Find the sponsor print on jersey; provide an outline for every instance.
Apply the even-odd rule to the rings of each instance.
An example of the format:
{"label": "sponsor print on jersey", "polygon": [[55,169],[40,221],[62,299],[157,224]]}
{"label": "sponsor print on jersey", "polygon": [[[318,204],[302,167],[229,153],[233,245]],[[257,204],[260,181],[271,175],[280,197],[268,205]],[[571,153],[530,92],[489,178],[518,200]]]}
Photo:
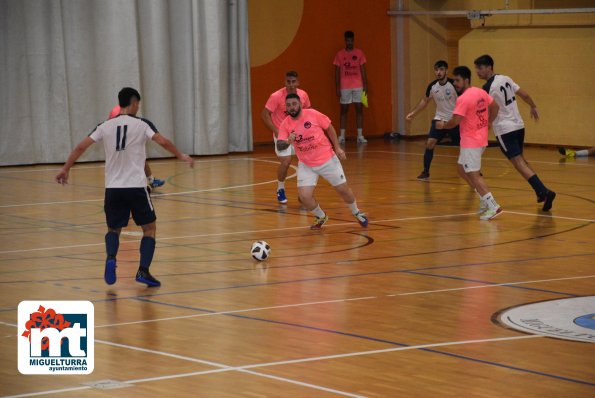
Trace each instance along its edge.
{"label": "sponsor print on jersey", "polygon": [[508,327],[522,332],[569,340],[595,343],[595,296],[586,296],[533,303],[512,308],[502,311],[497,317],[498,322]]}

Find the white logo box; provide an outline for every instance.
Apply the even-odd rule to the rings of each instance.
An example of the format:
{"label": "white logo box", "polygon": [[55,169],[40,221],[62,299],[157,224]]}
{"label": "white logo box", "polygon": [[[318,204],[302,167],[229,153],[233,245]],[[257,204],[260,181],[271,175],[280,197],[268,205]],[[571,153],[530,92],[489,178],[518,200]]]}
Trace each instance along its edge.
{"label": "white logo box", "polygon": [[[89,301],[41,301],[22,301],[18,307],[18,369],[21,374],[90,374],[94,368],[94,305]],[[42,354],[42,345],[45,345],[45,339],[49,340],[49,347],[45,347]],[[60,342],[65,337],[68,342],[66,346]],[[34,318],[28,327],[27,323],[32,319],[32,313]],[[40,326],[44,326],[43,331]]]}

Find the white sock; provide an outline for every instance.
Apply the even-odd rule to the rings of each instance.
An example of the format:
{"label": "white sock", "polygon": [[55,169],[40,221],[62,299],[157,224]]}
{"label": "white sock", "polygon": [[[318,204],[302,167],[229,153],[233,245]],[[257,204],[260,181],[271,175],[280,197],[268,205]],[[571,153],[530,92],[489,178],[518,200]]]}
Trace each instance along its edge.
{"label": "white sock", "polygon": [[278,190],[283,189],[285,189],[285,181],[278,181]]}
{"label": "white sock", "polygon": [[341,138],[345,138],[345,134],[346,130],[344,129],[340,129],[340,136]]}
{"label": "white sock", "polygon": [[588,157],[588,150],[577,150],[579,151],[575,151],[575,156],[578,157]]}
{"label": "white sock", "polygon": [[352,202],[354,203],[348,204],[348,205],[353,215],[354,215],[360,212],[357,206],[356,201]]}
{"label": "white sock", "polygon": [[363,130],[362,128],[358,128],[357,130],[357,134],[358,138],[363,136]]}
{"label": "white sock", "polygon": [[154,180],[154,177],[151,175],[147,177],[149,184],[152,184]]}
{"label": "white sock", "polygon": [[325,212],[323,211],[322,210],[318,204],[317,207],[312,210],[311,209],[311,213],[315,215],[316,217],[321,218],[325,217]]}
{"label": "white sock", "polygon": [[491,193],[492,192],[488,192],[487,194],[482,197],[480,199],[486,203],[490,209],[497,209],[499,206],[495,200],[495,199]]}

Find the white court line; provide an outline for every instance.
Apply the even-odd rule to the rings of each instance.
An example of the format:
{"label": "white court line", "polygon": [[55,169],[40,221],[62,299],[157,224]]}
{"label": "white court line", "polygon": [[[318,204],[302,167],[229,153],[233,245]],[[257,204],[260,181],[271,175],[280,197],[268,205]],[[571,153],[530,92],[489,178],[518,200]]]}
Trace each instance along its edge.
{"label": "white court line", "polygon": [[314,305],[344,302],[362,300],[366,300],[385,297],[406,296],[412,295],[436,293],[484,288],[488,288],[506,286],[568,280],[595,278],[595,275],[590,275],[586,276],[570,277],[537,280],[512,282],[496,284],[488,284],[476,285],[458,288],[445,289],[441,289],[403,293],[389,294],[382,296],[372,296],[320,301],[309,302],[263,307],[258,307],[245,309],[204,313],[146,320],[109,324],[94,326],[100,328],[138,324],[150,323],[164,321],[194,318],[202,317],[250,312],[273,309],[278,309],[307,306]]}
{"label": "white court line", "polygon": [[[539,161],[535,160],[531,160],[531,163],[537,163],[553,165],[571,165],[580,166],[595,167],[594,163],[592,164],[570,163],[564,162],[563,163],[557,162]],[[365,151],[371,153],[381,153],[398,154],[420,156],[424,156],[424,152],[405,152],[397,151],[397,152],[377,150]],[[504,157],[500,158],[483,157],[482,155],[482,160],[505,161],[505,163],[509,163],[508,159]],[[440,157],[457,158],[460,156],[456,155],[434,154],[433,157]],[[357,152],[347,152],[350,153],[359,153]],[[459,147],[453,147],[458,148]]]}
{"label": "white court line", "polygon": [[494,284],[487,284],[477,285],[460,288],[443,289],[423,291],[404,293],[394,294],[397,296],[403,296],[434,293],[463,290],[487,288],[503,286],[507,286],[537,283],[555,281],[567,280],[582,279],[586,279],[595,277],[595,275],[591,275],[587,276],[548,279],[528,281],[513,282]]}
{"label": "white court line", "polygon": [[196,314],[163,318],[149,320],[135,321],[103,325],[95,326],[95,328],[101,328],[136,324],[140,324],[171,320],[175,320],[208,316],[231,314],[258,311],[262,310],[275,309],[297,307],[321,304],[338,303],[343,302],[363,300],[373,299],[378,297],[372,296],[364,297],[331,300],[300,303],[284,305],[251,308],[245,309],[216,312]]}
{"label": "white court line", "polygon": [[572,218],[572,217],[557,216],[545,214],[534,214],[522,212],[509,211],[507,210],[503,212],[506,213],[521,215],[530,215],[540,217],[558,219],[563,219],[576,221],[595,222],[595,220],[591,219]]}
{"label": "white court line", "polygon": [[[258,376],[276,379],[343,395],[353,397],[361,397],[361,396],[306,383],[298,382],[293,380],[251,371],[249,369],[284,365],[326,360],[378,354],[391,352],[441,347],[459,345],[497,342],[539,338],[546,337],[542,335],[523,335],[519,336],[496,338],[458,341],[438,343],[373,350],[353,352],[341,354],[329,355],[305,358],[248,365],[234,367],[230,367],[223,365],[218,369],[173,375],[162,376],[144,379],[139,379],[135,381],[136,383],[195,376],[203,374],[235,371],[253,374]],[[190,362],[202,362],[202,360],[189,357],[184,357],[166,352],[147,349],[128,345],[95,340],[98,342],[122,348],[186,360]],[[70,389],[51,390],[13,396],[5,398],[25,397],[88,389],[91,387],[86,386],[84,387],[74,387]],[[126,383],[131,383],[134,381],[123,381]]]}
{"label": "white court line", "polygon": [[[211,234],[202,234],[167,237],[159,237],[158,241],[206,237],[211,237],[233,235],[249,233],[254,233],[273,232],[302,229],[309,229],[309,226],[297,226],[295,227],[277,228],[257,230],[251,230],[227,232]],[[64,246],[47,247],[43,248],[25,249],[12,250],[4,251],[0,251],[0,254],[31,252],[47,250],[64,249],[86,247],[103,246],[105,243],[95,243],[91,244],[87,244]],[[476,215],[476,213],[460,213],[462,214],[457,214],[434,216],[428,216],[401,218],[378,220],[375,223],[397,221],[404,221],[424,219],[443,218],[463,216]],[[329,224],[325,224],[325,228],[332,227],[350,225],[356,224],[358,222],[354,221],[352,222],[337,223]],[[127,240],[125,241],[121,241],[120,244],[127,243],[140,242],[140,240]]]}
{"label": "white court line", "polygon": [[[33,167],[36,165],[26,165],[24,166],[0,166],[0,174],[25,173],[41,172],[50,171],[55,172],[61,170],[61,167],[40,169],[24,170],[1,170],[1,167]],[[278,161],[269,160],[251,157],[240,157],[236,158],[210,159],[205,160],[195,159],[195,164],[200,163],[223,162],[243,160],[253,160],[269,162],[278,164]],[[75,166],[70,170],[82,170],[89,169],[106,168],[103,160],[89,162],[87,163],[101,163],[100,165],[90,166],[82,166],[83,162],[82,162]],[[154,161],[148,158],[147,160],[152,165],[160,165],[183,164],[187,163],[183,161],[179,161],[172,157],[163,159],[170,159],[170,162],[162,161]],[[226,156],[225,154],[220,156]]]}
{"label": "white court line", "polygon": [[[169,196],[184,195],[207,192],[221,191],[242,188],[271,184],[277,182],[277,179],[269,181],[224,187],[212,188],[179,192],[163,193],[157,193],[152,196],[155,198]],[[97,198],[95,199],[77,200],[65,201],[43,202],[38,202],[7,205],[0,205],[0,208],[6,208],[23,207],[36,206],[79,203],[100,202],[104,201],[104,198]],[[297,176],[297,167],[292,165],[289,166],[295,170],[294,173],[286,177],[287,180]],[[270,160],[253,159],[245,158],[249,160],[259,161],[268,163],[279,164],[279,162],[269,161]]]}
{"label": "white court line", "polygon": [[[291,230],[308,229],[308,226],[298,226],[294,227],[278,228],[256,230],[251,230],[227,232],[211,234],[203,234],[167,237],[162,237],[158,238],[159,241],[195,238],[223,236],[231,235],[283,231]],[[444,215],[430,216],[409,217],[389,219],[374,220],[370,225],[386,222],[405,221],[442,218],[459,217],[472,215],[476,216],[476,212],[464,213]],[[94,243],[90,244],[86,244],[62,246],[45,247],[41,248],[10,250],[0,251],[0,254],[31,252],[50,250],[65,249],[87,247],[104,246],[104,243]],[[595,220],[576,218],[571,218],[551,215],[544,217],[567,219],[576,221],[595,222]],[[357,223],[355,222],[350,222],[325,224],[325,228],[350,225]],[[535,216],[543,216],[543,215],[527,213],[502,211],[508,213],[520,215]],[[141,242],[139,240],[127,240],[119,242],[122,244],[127,243]]]}

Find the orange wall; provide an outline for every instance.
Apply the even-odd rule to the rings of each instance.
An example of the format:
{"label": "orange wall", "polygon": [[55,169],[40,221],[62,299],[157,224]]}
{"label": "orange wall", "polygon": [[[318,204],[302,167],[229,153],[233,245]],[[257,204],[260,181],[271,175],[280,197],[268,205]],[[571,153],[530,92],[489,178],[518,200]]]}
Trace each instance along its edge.
{"label": "orange wall", "polygon": [[[335,92],[334,71],[333,59],[337,51],[344,47],[343,33],[347,30],[355,31],[355,46],[363,50],[366,56],[370,107],[364,110],[364,135],[369,136],[377,136],[391,130],[392,123],[390,18],[386,14],[390,6],[390,0],[330,0],[276,1],[274,12],[265,6],[271,1],[261,0],[250,0],[250,46],[265,46],[275,44],[276,31],[288,25],[278,26],[267,25],[268,35],[257,34],[256,30],[262,31],[262,25],[254,26],[259,23],[264,24],[269,12],[284,13],[284,7],[299,17],[295,10],[296,4],[303,7],[297,33],[286,49],[270,62],[251,68],[251,90],[254,143],[271,142],[271,134],[262,121],[260,114],[270,94],[284,85],[284,75],[287,70],[297,70],[300,78],[300,87],[308,92],[314,108],[329,116],[338,131],[339,125],[339,102]],[[348,137],[355,137],[355,109],[351,106],[347,133]]]}

